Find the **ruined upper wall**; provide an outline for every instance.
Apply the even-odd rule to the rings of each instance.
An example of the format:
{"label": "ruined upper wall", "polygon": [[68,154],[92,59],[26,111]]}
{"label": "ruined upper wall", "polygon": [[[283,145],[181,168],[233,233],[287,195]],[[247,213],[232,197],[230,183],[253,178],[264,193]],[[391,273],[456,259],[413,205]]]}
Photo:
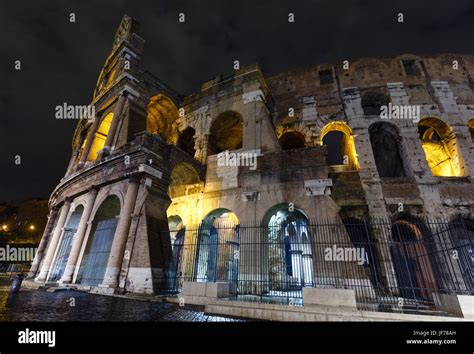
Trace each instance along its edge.
{"label": "ruined upper wall", "polygon": [[[439,106],[431,81],[444,81],[448,82],[458,105],[474,105],[474,56],[470,55],[446,54],[431,56],[418,56],[406,54],[395,57],[387,58],[362,58],[349,61],[348,69],[343,67],[343,62],[336,64],[321,64],[299,70],[285,72],[267,78],[268,87],[275,102],[277,124],[284,124],[294,121],[302,120],[303,110],[308,99],[313,96],[316,103],[318,116],[330,119],[342,119],[344,115],[342,97],[344,88],[355,87],[359,88],[361,96],[370,92],[380,93],[390,97],[387,83],[402,83],[409,97],[409,104],[427,105],[431,104]],[[403,61],[414,61],[415,75],[408,75],[403,63]],[[320,75],[329,72],[332,76],[332,82],[324,83],[324,79]],[[288,117],[288,108],[293,108],[295,112],[294,118]],[[458,62],[458,69],[453,69],[454,61]]]}

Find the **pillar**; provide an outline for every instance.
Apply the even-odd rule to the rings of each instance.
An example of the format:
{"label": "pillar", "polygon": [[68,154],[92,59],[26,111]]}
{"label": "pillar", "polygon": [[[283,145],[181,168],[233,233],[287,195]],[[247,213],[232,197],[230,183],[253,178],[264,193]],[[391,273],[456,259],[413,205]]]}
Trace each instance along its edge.
{"label": "pillar", "polygon": [[111,124],[106,140],[105,145],[103,149],[103,155],[107,156],[111,149],[115,135],[116,135],[118,125],[120,121],[121,117],[121,113],[124,107],[125,103],[127,99],[127,94],[125,91],[119,98],[117,103],[114,109],[113,116]]}
{"label": "pillar", "polygon": [[109,287],[118,287],[118,279],[121,268],[127,239],[129,232],[130,226],[135,205],[140,182],[138,178],[131,178],[129,182],[123,207],[121,211],[119,222],[115,234],[110,253],[104,278],[102,285]]}
{"label": "pillar", "polygon": [[455,144],[449,147],[458,153],[458,161],[454,162],[464,167],[462,176],[470,176],[472,172],[474,172],[473,149],[473,145],[468,125],[453,125],[452,128],[454,133],[456,137]]}
{"label": "pillar", "polygon": [[73,240],[71,249],[67,263],[62,277],[59,283],[71,283],[74,272],[76,268],[76,265],[83,242],[86,232],[88,224],[92,211],[94,204],[98,191],[98,189],[94,188],[88,194],[86,202],[86,206],[84,210],[75,235]]}
{"label": "pillar", "polygon": [[59,218],[53,234],[49,243],[48,247],[41,269],[40,273],[34,281],[40,282],[44,282],[49,272],[52,261],[54,255],[67,218],[71,204],[69,200],[66,199],[61,209]]}
{"label": "pillar", "polygon": [[90,150],[92,146],[94,140],[95,134],[98,128],[100,120],[96,116],[95,119],[93,123],[89,129],[86,140],[86,143],[84,147],[79,164],[78,163],[78,168],[80,168],[84,165],[88,158],[90,153]]}
{"label": "pillar", "polygon": [[31,266],[30,270],[28,274],[28,278],[34,278],[37,272],[42,259],[43,259],[50,236],[54,223],[57,217],[58,211],[53,208],[48,216],[48,221],[44,231],[44,233],[39,245],[34,259]]}

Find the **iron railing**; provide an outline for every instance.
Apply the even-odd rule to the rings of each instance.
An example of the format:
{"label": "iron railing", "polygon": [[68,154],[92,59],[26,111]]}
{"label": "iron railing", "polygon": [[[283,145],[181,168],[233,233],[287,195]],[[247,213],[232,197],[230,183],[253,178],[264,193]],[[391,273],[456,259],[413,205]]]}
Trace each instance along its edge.
{"label": "iron railing", "polygon": [[163,293],[180,293],[183,282],[228,282],[230,287],[230,298],[243,301],[274,302],[302,305],[302,291],[304,287],[355,289],[358,309],[380,311],[419,312],[424,311],[438,314],[437,294],[474,294],[473,267],[473,230],[462,218],[449,222],[445,220],[423,220],[404,218],[395,222],[379,219],[364,221],[356,219],[345,219],[341,222],[297,222],[274,226],[229,225],[205,226],[194,229],[173,230],[160,235],[171,239],[172,253],[169,257]]}

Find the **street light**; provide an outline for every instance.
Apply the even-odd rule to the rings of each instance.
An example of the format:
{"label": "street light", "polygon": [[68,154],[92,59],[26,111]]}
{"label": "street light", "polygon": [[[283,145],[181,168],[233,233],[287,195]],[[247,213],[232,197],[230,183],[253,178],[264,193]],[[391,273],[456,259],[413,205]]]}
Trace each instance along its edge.
{"label": "street light", "polygon": [[8,226],[5,224],[2,225],[2,230],[5,231],[9,230],[8,229]]}
{"label": "street light", "polygon": [[34,225],[30,225],[29,229],[32,231],[35,230],[35,226]]}

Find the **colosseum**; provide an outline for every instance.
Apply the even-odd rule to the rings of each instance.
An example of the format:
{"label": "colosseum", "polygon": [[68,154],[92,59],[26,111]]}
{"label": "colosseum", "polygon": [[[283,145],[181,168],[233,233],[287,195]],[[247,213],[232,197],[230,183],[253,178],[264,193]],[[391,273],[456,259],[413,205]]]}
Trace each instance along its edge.
{"label": "colosseum", "polygon": [[353,59],[333,64],[322,64],[266,77],[257,65],[244,66],[236,62],[232,77],[218,76],[202,84],[200,91],[183,96],[140,66],[144,45],[136,20],[124,15],[93,93],[94,119],[80,119],[72,141],[72,155],[64,177],[50,195],[48,223],[26,283],[41,288],[70,288],[109,295],[128,294],[209,306],[210,311],[251,316],[249,309],[263,309],[256,317],[285,320],[285,307],[307,315],[319,307],[352,309],[353,317],[362,314],[471,317],[474,291],[472,270],[474,223],[474,191],[471,174],[474,169],[474,56],[455,54],[421,55],[404,54],[394,57]]}

